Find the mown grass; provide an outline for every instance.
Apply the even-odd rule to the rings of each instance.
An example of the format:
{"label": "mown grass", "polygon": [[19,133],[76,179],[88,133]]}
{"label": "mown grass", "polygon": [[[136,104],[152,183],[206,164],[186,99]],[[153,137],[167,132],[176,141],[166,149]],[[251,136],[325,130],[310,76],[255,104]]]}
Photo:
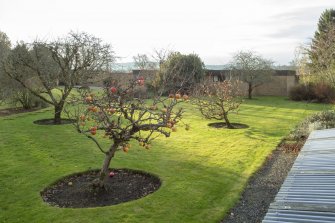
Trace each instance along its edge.
{"label": "mown grass", "polygon": [[0,103],[0,110],[2,109],[6,109],[18,107],[20,106],[16,106],[12,104],[6,103],[2,103],[4,102]]}
{"label": "mown grass", "polygon": [[311,113],[331,108],[327,105],[292,102],[280,97],[263,97],[255,100],[247,100],[242,106],[238,115],[231,115],[231,121],[247,124],[250,128],[234,130],[209,128],[207,124],[213,121],[203,119],[197,110],[189,104],[185,104],[186,111],[184,121],[191,124],[191,130],[187,131],[181,128],[169,138],[160,138],[156,140],[150,150],[146,150],[133,143],[128,155],[120,151],[112,161],[112,167],[119,168],[132,168],[146,171],[159,175],[163,182],[161,188],[156,192],[144,198],[114,206],[80,209],[71,209],[52,207],[42,201],[39,192],[47,186],[63,176],[93,168],[98,168],[102,165],[103,157],[93,143],[83,136],[75,132],[71,125],[53,126],[42,126],[31,124],[34,120],[52,117],[52,109],[46,109],[31,113],[0,118],[0,222],[79,222],[184,222],[218,222],[238,199],[249,177],[256,171],[279,142],[298,122]]}

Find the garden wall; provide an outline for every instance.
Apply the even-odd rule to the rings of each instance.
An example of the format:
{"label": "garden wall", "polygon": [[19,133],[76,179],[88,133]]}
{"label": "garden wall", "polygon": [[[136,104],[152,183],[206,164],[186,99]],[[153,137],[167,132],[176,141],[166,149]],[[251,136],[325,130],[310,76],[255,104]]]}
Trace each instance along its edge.
{"label": "garden wall", "polygon": [[[276,70],[273,75],[272,80],[254,89],[253,94],[255,96],[288,96],[290,89],[298,83],[298,78],[295,71],[289,70]],[[90,80],[88,84],[91,86],[97,86],[102,87],[105,79],[112,78],[118,81],[122,84],[127,84],[130,80],[139,76],[143,76],[147,82],[153,79],[155,74],[156,70],[133,70],[133,72],[127,73],[117,72],[100,74]],[[230,77],[230,70],[206,70],[206,79],[214,82],[218,81],[222,81]],[[244,95],[247,95],[248,84],[243,83],[241,87]],[[147,89],[142,87],[141,91],[145,92]]]}
{"label": "garden wall", "polygon": [[[292,87],[298,84],[298,78],[295,71],[289,70],[275,70],[273,75],[271,81],[265,83],[255,88],[253,92],[253,96],[289,96],[289,92]],[[214,70],[208,70],[206,75],[207,80],[216,81],[221,81],[225,79],[230,79],[230,70],[220,70],[222,71]],[[246,96],[248,91],[248,85],[244,82],[241,87],[244,95]]]}
{"label": "garden wall", "polygon": [[89,86],[102,87],[104,86],[104,81],[108,81],[108,79],[112,78],[122,84],[122,85],[125,84],[129,83],[129,81],[133,78],[133,74],[132,73],[120,72],[114,72],[110,73],[106,73],[95,75],[93,78],[89,79],[88,84]]}
{"label": "garden wall", "polygon": [[289,96],[289,92],[291,88],[297,84],[297,78],[294,76],[273,76],[272,80],[269,82],[256,88],[254,91],[254,95],[265,96]]}

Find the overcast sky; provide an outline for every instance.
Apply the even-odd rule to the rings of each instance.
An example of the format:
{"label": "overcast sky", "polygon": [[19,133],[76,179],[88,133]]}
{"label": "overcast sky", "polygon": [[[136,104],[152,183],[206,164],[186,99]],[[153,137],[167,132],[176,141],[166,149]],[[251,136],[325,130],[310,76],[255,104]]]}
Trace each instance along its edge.
{"label": "overcast sky", "polygon": [[88,32],[112,44],[117,55],[123,58],[121,62],[131,62],[133,56],[139,53],[151,54],[154,48],[168,48],[185,53],[197,53],[208,64],[224,64],[228,62],[233,53],[239,50],[250,50],[255,51],[275,61],[279,64],[286,64],[293,59],[295,49],[299,44],[307,43],[314,34],[319,16],[324,9],[334,7],[334,0],[197,0],[190,1],[182,0],[77,0],[20,0],[0,0],[0,30],[6,33],[14,44],[18,40],[31,41],[38,38],[52,39],[64,35],[71,30]]}

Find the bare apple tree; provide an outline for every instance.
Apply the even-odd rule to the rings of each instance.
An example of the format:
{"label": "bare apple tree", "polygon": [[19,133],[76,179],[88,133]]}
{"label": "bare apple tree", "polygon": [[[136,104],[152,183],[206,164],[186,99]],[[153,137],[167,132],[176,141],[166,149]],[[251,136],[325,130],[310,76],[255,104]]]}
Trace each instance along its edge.
{"label": "bare apple tree", "polygon": [[[115,57],[110,45],[102,43],[102,40],[86,33],[78,33],[70,32],[67,37],[58,39],[50,42],[46,41],[36,41],[30,44],[20,43],[16,45],[4,63],[4,69],[7,75],[15,80],[37,97],[54,107],[54,124],[61,124],[61,116],[66,100],[74,86],[85,82],[89,78],[103,71],[108,70]],[[28,73],[38,84],[39,88],[33,88],[25,82]]]}
{"label": "bare apple tree", "polygon": [[272,61],[264,58],[257,54],[250,51],[240,51],[234,55],[233,59],[230,64],[231,68],[236,79],[244,81],[248,86],[248,98],[252,100],[252,93],[255,88],[265,83],[270,81],[272,77],[274,71],[272,67],[273,63]]}
{"label": "bare apple tree", "polygon": [[[148,149],[154,139],[161,135],[169,137],[172,132],[177,131],[176,125],[180,123],[183,112],[182,106],[177,108],[178,103],[189,98],[176,94],[169,98],[156,97],[149,101],[136,97],[134,93],[146,83],[142,77],[132,80],[126,87],[113,80],[103,93],[94,95],[87,92],[81,92],[81,97],[72,99],[73,106],[65,109],[69,117],[78,120],[74,125],[78,132],[83,134],[94,142],[100,150],[105,156],[99,175],[92,185],[97,188],[104,188],[106,180],[109,176],[109,168],[111,160],[115,155],[116,151],[121,150],[127,153],[130,147],[129,142],[133,140],[138,141],[140,145]],[[99,135],[103,136],[109,143],[108,149],[103,147]]]}
{"label": "bare apple tree", "polygon": [[240,85],[239,81],[234,81],[226,80],[222,82],[207,82],[200,85],[194,89],[192,96],[192,101],[198,108],[203,116],[208,119],[224,120],[227,128],[233,129],[234,127],[229,120],[228,115],[230,113],[238,110],[240,105],[243,101],[241,95]]}

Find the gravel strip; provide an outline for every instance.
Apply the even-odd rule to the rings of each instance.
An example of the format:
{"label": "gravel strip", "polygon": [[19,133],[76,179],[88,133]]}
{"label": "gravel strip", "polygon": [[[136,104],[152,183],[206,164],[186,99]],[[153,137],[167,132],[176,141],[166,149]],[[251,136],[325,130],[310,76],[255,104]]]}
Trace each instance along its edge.
{"label": "gravel strip", "polygon": [[246,188],[241,197],[239,202],[231,209],[229,214],[220,223],[257,223],[262,221],[267,211],[270,204],[274,199],[286,177],[294,162],[298,154],[291,152],[292,153],[285,152],[279,148],[274,151],[268,158],[262,168],[252,176],[248,183]]}

